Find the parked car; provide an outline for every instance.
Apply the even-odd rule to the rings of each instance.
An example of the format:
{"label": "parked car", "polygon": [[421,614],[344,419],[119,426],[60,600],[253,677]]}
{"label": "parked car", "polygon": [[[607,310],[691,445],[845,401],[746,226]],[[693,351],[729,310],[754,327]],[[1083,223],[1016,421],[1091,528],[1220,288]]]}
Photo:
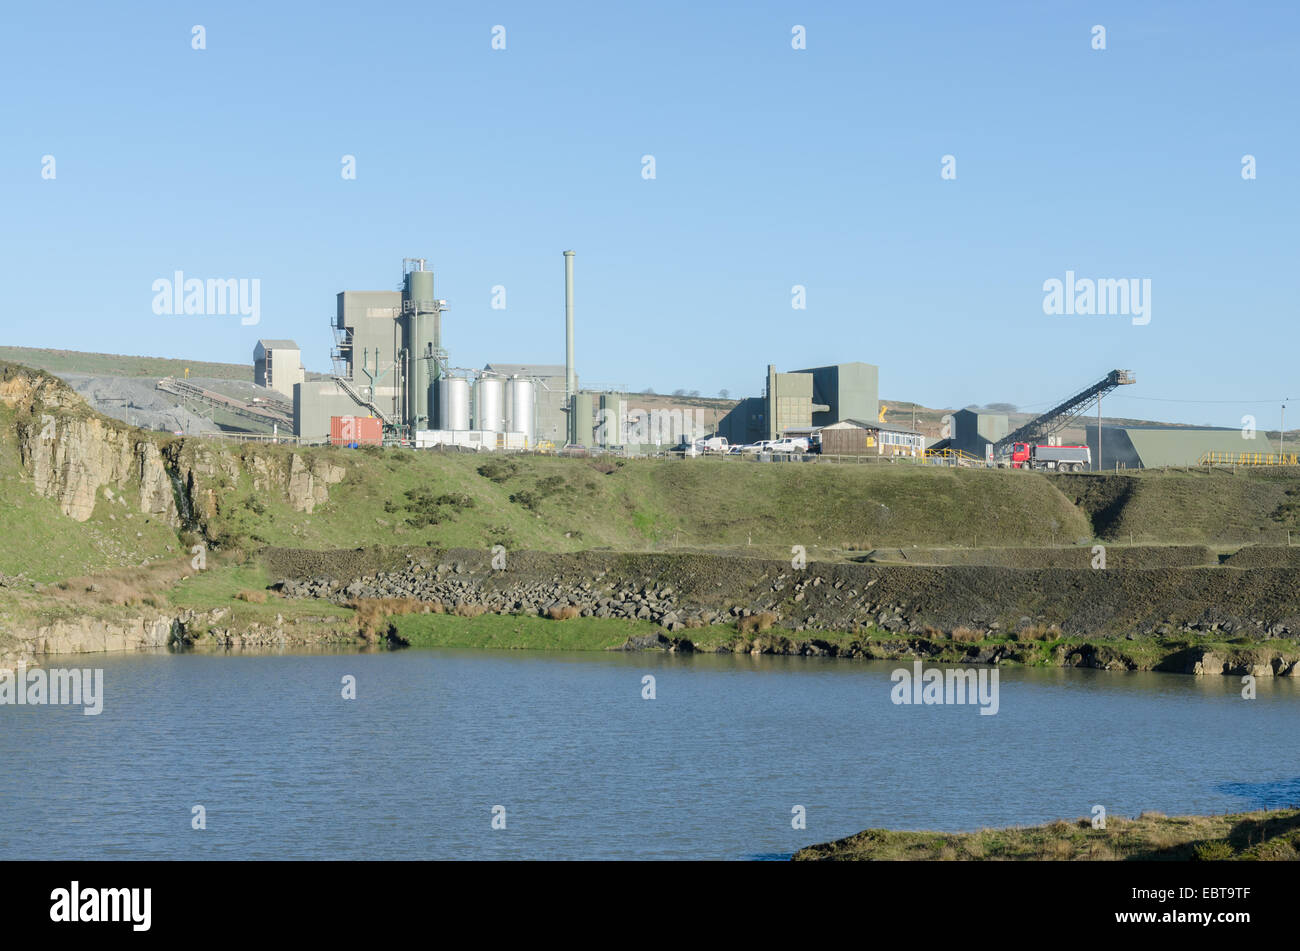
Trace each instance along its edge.
{"label": "parked car", "polygon": [[752,444],[748,444],[740,448],[743,453],[760,453],[769,452],[773,441],[769,440],[763,440]]}
{"label": "parked car", "polygon": [[806,453],[810,451],[810,440],[805,437],[786,437],[770,443],[767,451],[778,453]]}

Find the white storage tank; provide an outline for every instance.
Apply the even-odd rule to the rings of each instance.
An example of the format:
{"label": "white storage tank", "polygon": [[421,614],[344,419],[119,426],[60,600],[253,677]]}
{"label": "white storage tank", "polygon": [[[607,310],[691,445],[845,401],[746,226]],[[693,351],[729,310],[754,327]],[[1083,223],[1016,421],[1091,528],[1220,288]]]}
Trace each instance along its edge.
{"label": "white storage tank", "polygon": [[505,429],[504,406],[504,382],[500,377],[481,376],[475,384],[474,393],[474,428],[480,431],[501,432]]}
{"label": "white storage tank", "polygon": [[535,441],[535,398],[534,383],[530,380],[514,377],[507,382],[507,405],[510,409],[510,414],[507,420],[506,430],[513,433],[522,433],[526,438],[528,448],[533,448]]}
{"label": "white storage tank", "polygon": [[439,428],[443,430],[463,431],[470,429],[469,382],[463,377],[443,377],[438,382],[438,412]]}

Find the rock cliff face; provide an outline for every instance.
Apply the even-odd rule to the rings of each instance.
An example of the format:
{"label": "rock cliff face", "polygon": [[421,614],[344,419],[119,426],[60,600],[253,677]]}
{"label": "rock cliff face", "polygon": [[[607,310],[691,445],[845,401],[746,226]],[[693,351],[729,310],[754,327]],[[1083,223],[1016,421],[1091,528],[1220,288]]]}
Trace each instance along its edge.
{"label": "rock cliff face", "polygon": [[206,612],[196,611],[160,612],[113,621],[88,617],[17,629],[7,647],[0,649],[0,668],[11,667],[21,661],[31,664],[41,663],[47,655],[53,655],[169,649],[182,650],[202,646],[225,650],[246,648],[269,649],[328,644],[357,645],[359,641],[354,626],[334,618],[306,618],[288,619],[278,616],[271,622],[233,623],[228,608],[217,608]]}
{"label": "rock cliff face", "polygon": [[108,487],[147,515],[159,518],[176,528],[199,529],[218,512],[223,488],[247,473],[255,492],[284,497],[293,508],[309,514],[329,500],[329,487],[343,480],[347,469],[319,457],[309,460],[299,453],[280,453],[254,447],[220,447],[140,430],[93,412],[79,396],[54,376],[9,364],[0,365],[0,401],[15,411],[15,435],[22,464],[40,495],[57,499],[64,514],[81,522],[91,518],[101,488]]}
{"label": "rock cliff face", "polygon": [[29,659],[43,654],[70,654],[141,650],[163,648],[171,644],[176,617],[160,615],[132,618],[114,622],[91,618],[61,621],[27,630],[14,630],[15,640],[10,659],[21,658]]}

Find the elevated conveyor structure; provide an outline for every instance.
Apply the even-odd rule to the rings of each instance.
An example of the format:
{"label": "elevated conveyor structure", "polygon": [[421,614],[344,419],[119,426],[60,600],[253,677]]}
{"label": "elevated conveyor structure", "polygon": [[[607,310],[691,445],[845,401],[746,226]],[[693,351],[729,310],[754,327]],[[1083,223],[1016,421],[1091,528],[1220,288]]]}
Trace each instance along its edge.
{"label": "elevated conveyor structure", "polygon": [[239,416],[268,424],[277,424],[292,429],[293,424],[292,409],[271,399],[255,402],[240,400],[174,377],[166,377],[157,382],[155,389],[209,406],[219,408]]}
{"label": "elevated conveyor structure", "polygon": [[1064,428],[1083,413],[1098,397],[1103,397],[1119,386],[1135,383],[1136,379],[1131,370],[1116,370],[1110,372],[1107,376],[1042,414],[1036,417],[993,444],[991,453],[995,459],[1009,454],[1013,445],[1017,443],[1039,444],[1048,436]]}

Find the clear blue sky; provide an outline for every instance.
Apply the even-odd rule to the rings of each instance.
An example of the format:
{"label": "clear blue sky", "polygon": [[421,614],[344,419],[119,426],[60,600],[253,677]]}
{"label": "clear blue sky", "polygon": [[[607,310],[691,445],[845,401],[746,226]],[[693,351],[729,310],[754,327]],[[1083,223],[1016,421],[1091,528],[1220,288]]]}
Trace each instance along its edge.
{"label": "clear blue sky", "polygon": [[[786,369],[857,359],[880,365],[882,396],[946,407],[1000,401],[1040,408],[1115,367],[1134,369],[1140,382],[1107,404],[1113,414],[1235,426],[1245,411],[1276,427],[1278,398],[1290,395],[1300,422],[1297,224],[1300,220],[1300,4],[1280,3],[1021,2],[896,4],[739,2],[412,4],[190,2],[7,4],[0,23],[0,257],[6,302],[3,343],[248,362],[257,337],[296,338],[310,369],[326,370],[336,292],[398,287],[402,256],[428,256],[450,307],[443,334],[454,364],[563,361],[562,250],[576,249],[578,369],[585,382],[758,395],[768,362]],[[179,269],[194,278],[260,278],[262,323],[249,327],[230,317],[156,317],[151,283]],[[1152,318],[1044,316],[1042,283],[1071,269],[1080,276],[1152,280]],[[507,310],[490,309],[492,286],[507,287]],[[793,284],[807,287],[807,310],[791,309]],[[957,180],[940,179],[943,155],[956,156]],[[1258,179],[1242,180],[1242,155],[1256,156]],[[807,27],[807,50],[790,48],[794,24]],[[356,155],[357,180],[340,177],[343,155]],[[1092,25],[1105,25],[1107,50],[1092,50]],[[192,25],[205,26],[207,49],[191,50]],[[491,50],[493,25],[505,25],[507,49]],[[642,179],[642,155],[655,155],[657,179]],[[40,177],[45,154],[56,157],[56,179]]]}

